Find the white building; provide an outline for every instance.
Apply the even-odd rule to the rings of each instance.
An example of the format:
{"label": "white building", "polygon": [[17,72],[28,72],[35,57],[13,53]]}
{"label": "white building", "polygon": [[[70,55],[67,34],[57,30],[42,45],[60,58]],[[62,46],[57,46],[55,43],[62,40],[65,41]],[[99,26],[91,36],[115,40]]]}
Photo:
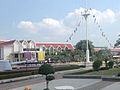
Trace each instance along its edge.
{"label": "white building", "polygon": [[0,60],[6,60],[17,61],[32,60],[37,60],[38,56],[39,55],[37,55],[39,51],[44,51],[48,50],[48,51],[53,53],[64,50],[69,49],[74,49],[73,45],[69,43],[59,43],[61,42],[57,43],[53,42],[52,43],[48,42],[39,42],[35,43],[34,41],[30,40],[1,40],[0,43]]}
{"label": "white building", "polygon": [[35,56],[31,54],[34,53],[35,53],[35,43],[33,41],[29,40],[28,41],[24,40],[10,40],[8,41],[4,41],[0,42],[0,59],[3,60],[1,59],[6,60],[18,61],[22,61],[28,58],[24,55],[27,53],[31,53],[30,54],[29,56],[31,60],[34,56],[35,59]]}

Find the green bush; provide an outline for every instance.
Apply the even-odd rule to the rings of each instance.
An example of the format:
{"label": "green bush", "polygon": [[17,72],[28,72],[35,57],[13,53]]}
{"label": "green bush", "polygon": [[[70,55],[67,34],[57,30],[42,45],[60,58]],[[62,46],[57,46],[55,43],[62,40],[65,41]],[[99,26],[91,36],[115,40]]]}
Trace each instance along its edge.
{"label": "green bush", "polygon": [[120,77],[120,73],[118,73],[117,76]]}
{"label": "green bush", "polygon": [[101,64],[102,66],[102,61],[100,60],[95,60],[93,63],[93,68],[95,71],[99,71]]}
{"label": "green bush", "polygon": [[78,72],[72,73],[68,73],[70,74],[75,75],[79,74],[77,75],[82,74],[88,73],[94,71],[91,69],[89,70],[85,70]]}
{"label": "green bush", "polygon": [[21,71],[10,71],[0,72],[0,81],[2,79],[6,79],[18,77],[26,76],[31,75],[38,74],[38,70],[27,70],[29,71],[23,70],[19,70]]}
{"label": "green bush", "polygon": [[108,67],[111,68],[113,68],[114,62],[113,61],[109,61],[108,63]]}
{"label": "green bush", "polygon": [[47,88],[45,89],[42,90],[51,90]]}
{"label": "green bush", "polygon": [[52,68],[54,67],[49,64],[44,64],[40,66],[38,72],[38,73],[43,75],[54,74],[55,72],[54,68]]}
{"label": "green bush", "polygon": [[81,67],[78,65],[59,65],[61,66],[56,66],[54,67],[55,71],[59,71],[68,70],[75,69],[79,69]]}
{"label": "green bush", "polygon": [[[9,71],[0,72],[0,80],[3,79],[7,79],[12,78],[25,76],[38,74],[38,69],[33,69],[35,70],[26,70],[28,71],[24,70],[21,70]],[[54,66],[55,71],[60,71],[64,70],[77,69],[81,67],[78,65],[61,65],[59,66]]]}
{"label": "green bush", "polygon": [[52,80],[56,78],[52,75],[47,75],[46,78],[47,81],[51,81]]}

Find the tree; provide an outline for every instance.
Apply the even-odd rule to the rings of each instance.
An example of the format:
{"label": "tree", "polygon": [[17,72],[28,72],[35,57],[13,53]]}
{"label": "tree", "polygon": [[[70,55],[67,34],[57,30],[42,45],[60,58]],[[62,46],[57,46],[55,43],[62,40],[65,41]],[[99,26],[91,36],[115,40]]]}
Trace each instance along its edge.
{"label": "tree", "polygon": [[112,59],[112,54],[110,50],[106,48],[106,49],[101,50],[97,53],[97,57],[105,62],[105,67],[108,68],[108,61]]}
{"label": "tree", "polygon": [[44,90],[49,90],[48,85],[49,81],[53,80],[54,78],[54,76],[52,74],[56,73],[55,72],[54,68],[49,64],[45,64],[47,63],[44,64],[39,67],[39,69],[38,73],[46,76],[46,89]]}
{"label": "tree", "polygon": [[[80,59],[79,60],[80,61],[84,61],[85,63],[85,56],[86,58],[85,54],[86,55],[83,51],[76,49],[74,51],[75,57],[74,55],[75,59]],[[77,60],[77,61],[78,61],[78,60]]]}
{"label": "tree", "polygon": [[116,40],[116,44],[115,42],[114,47],[120,47],[120,33],[118,36],[118,40]]}
{"label": "tree", "polygon": [[[85,54],[86,52],[86,40],[82,40],[76,44],[75,47],[77,49],[84,52]],[[88,46],[90,54],[91,57],[94,53],[94,46],[92,42],[90,41],[88,41]]]}

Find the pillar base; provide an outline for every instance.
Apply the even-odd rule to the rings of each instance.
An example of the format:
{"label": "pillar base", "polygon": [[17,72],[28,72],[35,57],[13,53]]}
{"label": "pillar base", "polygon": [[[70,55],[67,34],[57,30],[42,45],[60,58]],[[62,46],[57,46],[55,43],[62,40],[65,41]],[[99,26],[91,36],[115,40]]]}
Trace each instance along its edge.
{"label": "pillar base", "polygon": [[88,67],[92,67],[93,62],[85,62],[85,66]]}

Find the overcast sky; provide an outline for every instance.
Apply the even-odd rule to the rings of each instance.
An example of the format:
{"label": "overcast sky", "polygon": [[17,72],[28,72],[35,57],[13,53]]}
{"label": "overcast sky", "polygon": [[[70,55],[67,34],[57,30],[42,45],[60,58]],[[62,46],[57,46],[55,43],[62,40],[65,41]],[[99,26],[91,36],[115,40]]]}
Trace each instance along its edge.
{"label": "overcast sky", "polygon": [[[88,18],[88,34],[89,40],[93,41],[94,45],[97,46],[109,46],[109,44],[106,40],[105,37],[106,37],[112,45],[114,45],[115,42],[118,37],[118,35],[120,32],[120,8],[119,3],[120,5],[120,0],[86,0],[87,4],[85,2],[85,0],[0,0],[0,38],[1,40],[8,39],[30,39],[34,41],[41,42],[65,42],[67,39],[71,43],[75,44],[79,41],[85,39],[86,39],[85,34],[85,20],[81,14],[81,12],[83,12],[87,5],[87,9],[91,8],[89,17]],[[93,14],[96,18],[96,22],[98,22],[97,26],[94,21]],[[71,40],[69,40],[70,35],[73,33]],[[74,34],[74,31],[76,27],[77,27],[77,30]],[[103,31],[105,35],[106,36],[104,37],[102,36]],[[81,22],[79,27],[76,26]],[[102,33],[99,29],[102,28]],[[99,24],[100,26],[99,28],[98,26]]]}

